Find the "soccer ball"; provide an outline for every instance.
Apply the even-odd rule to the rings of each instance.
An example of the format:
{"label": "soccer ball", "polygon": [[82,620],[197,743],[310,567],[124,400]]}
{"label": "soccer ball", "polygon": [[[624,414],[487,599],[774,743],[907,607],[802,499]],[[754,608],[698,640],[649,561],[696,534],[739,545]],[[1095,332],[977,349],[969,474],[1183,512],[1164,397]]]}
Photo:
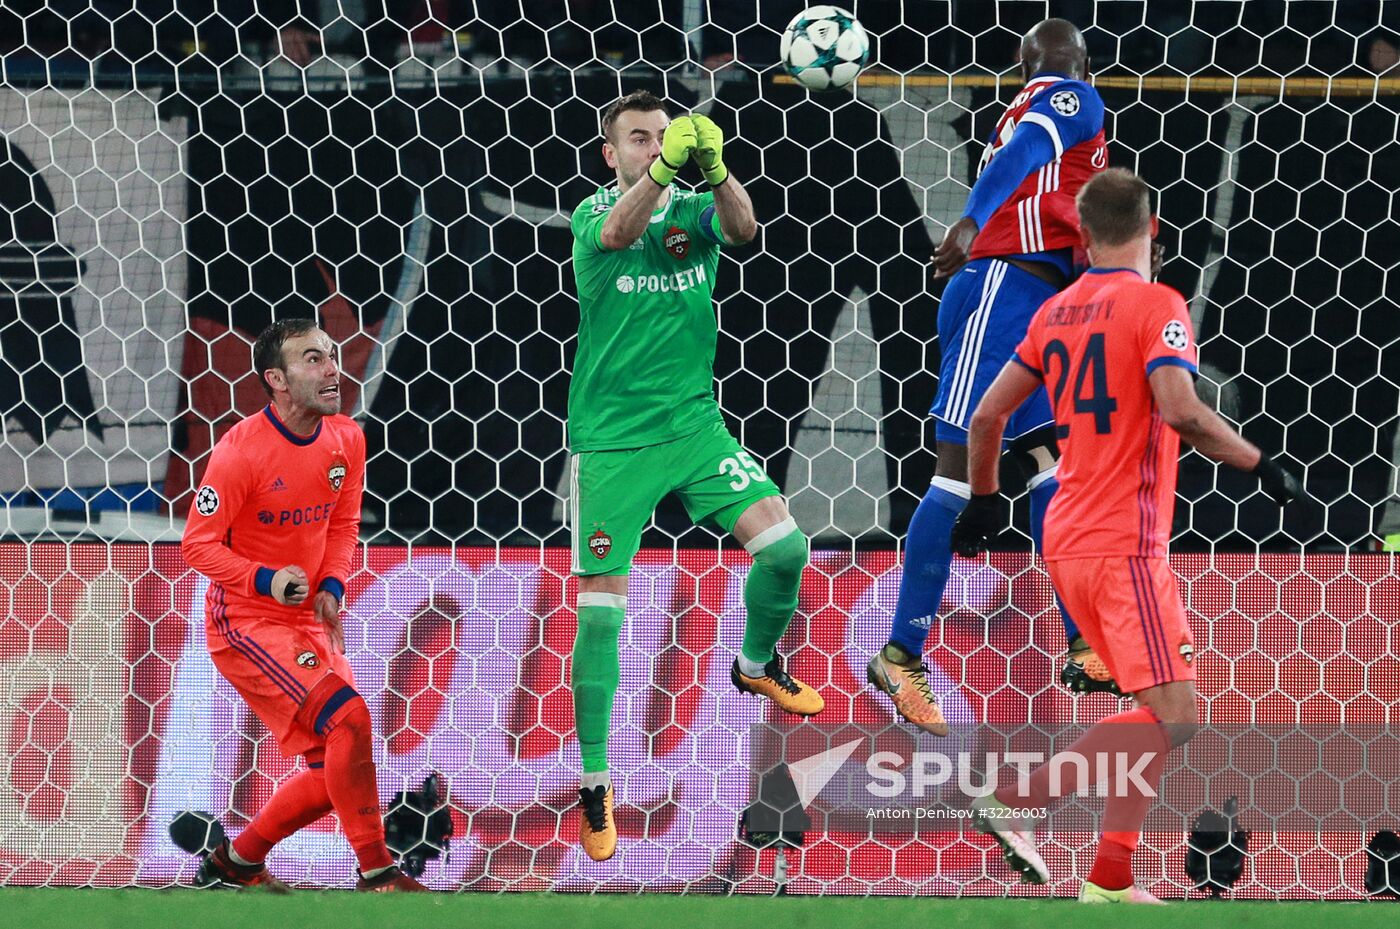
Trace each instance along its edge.
{"label": "soccer ball", "polygon": [[780,53],[785,70],[809,90],[820,91],[844,88],[852,83],[867,62],[869,55],[869,39],[864,29],[849,11],[832,5],[817,5],[804,10],[791,20],[781,38]]}

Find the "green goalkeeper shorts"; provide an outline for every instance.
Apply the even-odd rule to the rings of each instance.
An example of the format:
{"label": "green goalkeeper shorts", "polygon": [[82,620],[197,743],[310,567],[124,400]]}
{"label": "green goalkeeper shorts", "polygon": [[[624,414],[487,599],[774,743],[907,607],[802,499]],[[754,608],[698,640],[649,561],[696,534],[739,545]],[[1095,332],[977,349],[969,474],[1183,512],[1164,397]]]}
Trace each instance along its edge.
{"label": "green goalkeeper shorts", "polygon": [[676,492],[693,522],[708,521],[731,533],[741,514],[757,500],[782,493],[760,465],[741,447],[722,422],[716,422],[680,439],[637,449],[582,452],[571,456],[569,516],[573,575],[626,575],[640,546],[642,531],[666,493]]}

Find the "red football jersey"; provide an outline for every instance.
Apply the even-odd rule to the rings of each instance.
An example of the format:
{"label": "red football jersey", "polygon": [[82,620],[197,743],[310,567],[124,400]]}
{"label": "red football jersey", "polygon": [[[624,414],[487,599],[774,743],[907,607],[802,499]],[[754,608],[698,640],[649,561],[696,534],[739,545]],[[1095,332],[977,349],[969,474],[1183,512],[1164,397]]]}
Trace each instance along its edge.
{"label": "red football jersey", "polygon": [[969,258],[1013,256],[1081,246],[1075,196],[1086,182],[1109,165],[1103,126],[1103,105],[1092,85],[1051,75],[1033,78],[1012,102],[999,121],[982,157],[979,173],[1008,141],[1022,121],[1040,126],[1050,137],[1058,158],[1031,173],[986,222],[975,239]]}
{"label": "red football jersey", "polygon": [[1051,397],[1062,454],[1058,474],[1059,486],[1045,518],[1044,556],[1047,560],[1112,556],[1165,557],[1172,526],[1180,444],[1177,432],[1165,426],[1147,377],[1161,365],[1177,365],[1197,371],[1197,349],[1185,301],[1177,291],[1165,285],[1149,283],[1132,270],[1094,268],[1038,309],[1014,358],[1043,378]]}
{"label": "red football jersey", "polygon": [[[342,414],[323,418],[312,436],[299,436],[287,429],[271,405],[235,425],[216,445],[189,513],[181,547],[187,564],[210,579],[205,615],[236,620],[240,618],[272,618],[295,622],[312,622],[312,600],[323,584],[341,598],[358,537],[365,470],[365,438],[355,421]],[[312,591],[299,607],[278,604],[269,593],[274,571],[295,563],[306,570]]]}

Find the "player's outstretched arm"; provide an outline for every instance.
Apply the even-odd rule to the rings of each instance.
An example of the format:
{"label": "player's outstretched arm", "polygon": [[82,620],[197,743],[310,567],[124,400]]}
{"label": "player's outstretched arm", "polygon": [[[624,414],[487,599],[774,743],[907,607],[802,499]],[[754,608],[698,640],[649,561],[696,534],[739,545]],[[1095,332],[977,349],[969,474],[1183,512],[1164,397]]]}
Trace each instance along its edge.
{"label": "player's outstretched arm", "polygon": [[1166,423],[1179,433],[1182,439],[1208,458],[1254,474],[1260,478],[1262,488],[1281,506],[1303,497],[1306,493],[1300,482],[1233,429],[1215,412],[1198,398],[1190,373],[1184,368],[1174,365],[1162,365],[1148,376],[1155,400]]}
{"label": "player's outstretched arm", "polygon": [[934,279],[950,276],[966,263],[977,234],[995,212],[1030,174],[1056,159],[1059,154],[1054,141],[1043,126],[1032,122],[1016,127],[1011,139],[990,161],[974,183],[963,216],[949,228],[933,255]]}
{"label": "player's outstretched arm", "polygon": [[964,557],[973,557],[987,548],[991,538],[1000,532],[1005,522],[1000,504],[998,471],[1002,438],[1008,418],[1041,384],[1041,377],[1016,359],[1007,363],[980,402],[970,421],[968,438],[969,480],[972,496],[952,529],[951,543],[953,550]]}

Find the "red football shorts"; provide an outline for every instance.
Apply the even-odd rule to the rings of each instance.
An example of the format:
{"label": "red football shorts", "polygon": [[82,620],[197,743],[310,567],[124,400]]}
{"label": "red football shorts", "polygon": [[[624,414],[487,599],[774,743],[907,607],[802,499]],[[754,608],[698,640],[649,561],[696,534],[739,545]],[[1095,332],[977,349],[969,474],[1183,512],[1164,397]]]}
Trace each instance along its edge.
{"label": "red football shorts", "polygon": [[1195,680],[1193,638],[1173,572],[1166,558],[1119,557],[1057,559],[1046,564],[1056,592],[1090,646],[1104,660],[1123,692],[1134,693],[1169,682]]}
{"label": "red football shorts", "polygon": [[294,625],[279,620],[214,618],[207,624],[207,641],[213,662],[224,678],[230,682],[278,741],[283,756],[292,757],[323,746],[325,738],[314,731],[314,720],[298,719],[298,713],[312,688],[331,672],[353,686],[353,674],[345,656],[335,652],[319,622]]}

